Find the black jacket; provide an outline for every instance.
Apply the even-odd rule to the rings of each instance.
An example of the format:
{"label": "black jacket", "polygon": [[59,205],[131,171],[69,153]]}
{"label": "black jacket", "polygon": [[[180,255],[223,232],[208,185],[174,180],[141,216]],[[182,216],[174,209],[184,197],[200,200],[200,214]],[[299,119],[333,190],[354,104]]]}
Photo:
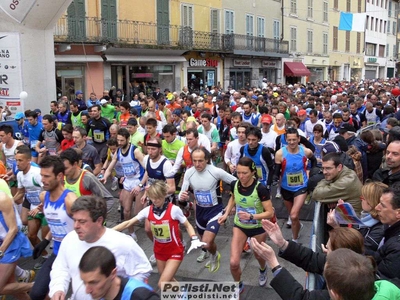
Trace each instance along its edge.
{"label": "black jacket", "polygon": [[399,188],[400,186],[400,172],[399,172],[392,174],[389,175],[390,169],[386,168],[381,168],[374,172],[372,179],[375,181],[379,181],[382,182],[387,185],[394,188],[396,187]]}
{"label": "black jacket", "polygon": [[[327,290],[314,290],[312,291],[304,290],[302,285],[294,279],[292,275],[283,267],[278,274],[272,279],[270,284],[282,299],[295,300],[326,300],[330,299],[329,294]],[[288,246],[283,252],[279,252],[279,256],[291,262],[306,271],[322,275],[327,256],[323,253],[314,252],[308,248],[291,241],[290,240]]]}
{"label": "black jacket", "polygon": [[295,279],[289,271],[284,268],[282,268],[278,274],[271,280],[270,285],[278,294],[283,300],[328,300],[330,299],[329,295],[328,290],[312,290],[314,291],[305,290],[301,284]]}
{"label": "black jacket", "polygon": [[400,249],[400,220],[393,225],[385,229],[384,236],[384,242],[382,246],[375,252],[370,254],[374,257],[377,264],[378,270],[378,274],[382,280],[383,279],[400,278],[400,261],[399,257]]}

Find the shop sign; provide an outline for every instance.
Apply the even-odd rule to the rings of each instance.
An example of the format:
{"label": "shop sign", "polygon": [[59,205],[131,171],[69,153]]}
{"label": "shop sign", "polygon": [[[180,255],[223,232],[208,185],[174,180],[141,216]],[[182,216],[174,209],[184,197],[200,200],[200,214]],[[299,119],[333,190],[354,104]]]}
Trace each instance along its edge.
{"label": "shop sign", "polygon": [[189,61],[189,66],[192,67],[217,67],[218,65],[218,60],[212,59],[200,59],[190,58]]}
{"label": "shop sign", "polygon": [[277,61],[271,60],[263,60],[262,63],[262,67],[265,68],[277,68]]}
{"label": "shop sign", "polygon": [[22,77],[21,62],[20,39],[19,33],[0,32],[0,105],[9,107],[11,112],[14,114],[18,111],[23,111],[23,100],[19,98],[22,91]]}
{"label": "shop sign", "polygon": [[245,59],[234,59],[233,62],[233,66],[240,67],[247,67],[251,66],[251,60]]}

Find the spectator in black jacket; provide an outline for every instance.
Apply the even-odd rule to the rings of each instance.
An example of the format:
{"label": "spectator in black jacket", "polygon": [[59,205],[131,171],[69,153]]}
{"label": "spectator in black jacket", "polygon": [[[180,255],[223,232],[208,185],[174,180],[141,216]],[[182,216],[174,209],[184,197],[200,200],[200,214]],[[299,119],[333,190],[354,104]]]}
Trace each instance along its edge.
{"label": "spectator in black jacket", "polygon": [[[263,227],[273,243],[279,247],[279,256],[289,261],[308,272],[314,273],[322,275],[323,273],[327,256],[333,251],[339,248],[348,248],[363,255],[364,251],[363,237],[358,231],[352,228],[344,227],[335,228],[330,233],[330,238],[326,246],[322,246],[326,253],[313,252],[311,249],[296,243],[292,241],[288,241],[284,239],[278,223],[273,223],[267,220],[262,220]],[[321,299],[331,299],[327,289],[310,291],[304,289],[302,285],[284,268],[280,266],[274,250],[270,246],[265,243],[258,243],[253,237],[251,240],[252,249],[260,256],[265,259],[272,271],[274,277],[271,281],[270,284],[283,300],[306,299],[310,299],[314,300]]]}

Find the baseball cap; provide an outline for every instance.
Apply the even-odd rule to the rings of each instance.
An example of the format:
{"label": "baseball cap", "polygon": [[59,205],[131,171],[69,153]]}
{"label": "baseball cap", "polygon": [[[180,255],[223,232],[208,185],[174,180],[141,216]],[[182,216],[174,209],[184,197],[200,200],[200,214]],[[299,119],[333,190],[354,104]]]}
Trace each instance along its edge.
{"label": "baseball cap", "polygon": [[37,109],[34,110],[34,112],[39,113],[41,113],[41,110],[37,108]]}
{"label": "baseball cap", "polygon": [[302,109],[298,111],[297,114],[299,116],[303,116],[307,115],[307,111],[303,109]]}
{"label": "baseball cap", "polygon": [[262,124],[266,124],[264,123],[271,124],[272,122],[272,117],[270,115],[266,114],[262,116],[261,121]]}
{"label": "baseball cap", "polygon": [[339,147],[335,142],[331,141],[327,141],[323,146],[322,148],[322,152],[325,154],[332,153],[340,153],[341,151]]}
{"label": "baseball cap", "polygon": [[80,90],[77,90],[75,94],[75,95],[82,94],[84,93]]}
{"label": "baseball cap", "polygon": [[217,98],[215,97],[213,97],[212,102],[216,102],[217,100]]}
{"label": "baseball cap", "polygon": [[248,100],[247,99],[243,97],[240,99],[240,103],[244,103]]}
{"label": "baseball cap", "polygon": [[15,118],[15,120],[19,120],[25,118],[25,117],[24,113],[20,112],[16,113],[14,120]]}
{"label": "baseball cap", "polygon": [[351,132],[355,133],[356,131],[353,125],[347,124],[349,123],[344,123],[344,125],[343,123],[339,129],[339,134],[342,134],[346,132]]}
{"label": "baseball cap", "polygon": [[104,99],[103,99],[100,101],[101,105],[104,105],[108,103],[108,101]]}

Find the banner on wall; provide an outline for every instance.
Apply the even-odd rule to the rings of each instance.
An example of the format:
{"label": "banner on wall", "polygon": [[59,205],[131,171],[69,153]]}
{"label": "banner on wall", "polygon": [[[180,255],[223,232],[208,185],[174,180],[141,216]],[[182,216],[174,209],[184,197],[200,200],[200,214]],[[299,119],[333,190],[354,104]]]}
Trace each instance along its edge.
{"label": "banner on wall", "polygon": [[0,105],[4,107],[8,106],[13,115],[17,112],[24,112],[23,102],[20,98],[20,94],[22,90],[22,77],[21,62],[20,39],[19,33],[4,32],[0,32]]}
{"label": "banner on wall", "polygon": [[37,0],[0,0],[0,8],[8,15],[13,19],[19,23],[22,23],[25,18]]}

